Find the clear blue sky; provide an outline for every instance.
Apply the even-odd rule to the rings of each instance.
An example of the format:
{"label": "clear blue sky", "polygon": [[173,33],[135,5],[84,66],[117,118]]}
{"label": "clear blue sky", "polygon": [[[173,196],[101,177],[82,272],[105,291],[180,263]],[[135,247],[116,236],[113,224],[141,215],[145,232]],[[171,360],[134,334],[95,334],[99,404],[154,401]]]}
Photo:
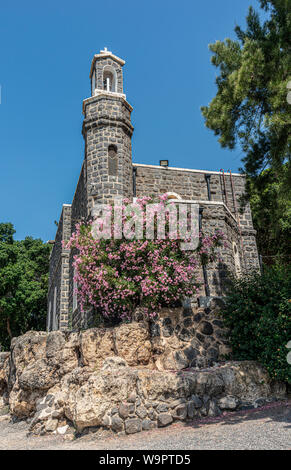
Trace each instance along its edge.
{"label": "clear blue sky", "polygon": [[12,222],[17,230],[16,238],[21,239],[28,235],[45,240],[54,238],[56,228],[53,221],[59,219],[62,203],[71,203],[84,155],[84,145],[81,133],[82,119],[82,102],[90,93],[89,73],[92,56],[105,47],[126,61],[124,69],[124,83],[128,101],[133,107],[132,119],[135,130],[133,140],[133,161],[138,163],[157,164],[160,158],[169,159],[171,166],[217,170],[221,168],[238,170],[241,156],[239,149],[232,152],[221,149],[214,134],[205,128],[199,107],[209,103],[216,91],[214,83],[216,71],[210,63],[208,44],[234,35],[233,31],[235,24],[245,25],[245,18],[249,4],[259,9],[257,0],[167,0],[55,1],[45,2],[27,1],[2,2],[0,28],[0,83],[1,87],[0,122],[0,156],[1,160],[0,209],[0,222]]}

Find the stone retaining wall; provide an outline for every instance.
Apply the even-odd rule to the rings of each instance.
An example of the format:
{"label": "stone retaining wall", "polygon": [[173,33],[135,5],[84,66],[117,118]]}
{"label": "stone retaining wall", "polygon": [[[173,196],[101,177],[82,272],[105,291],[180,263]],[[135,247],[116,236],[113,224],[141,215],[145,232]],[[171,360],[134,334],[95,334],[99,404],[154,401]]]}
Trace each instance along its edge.
{"label": "stone retaining wall", "polygon": [[165,362],[157,362],[155,349],[148,332],[143,323],[135,322],[130,324],[123,324],[115,328],[87,330],[79,333],[53,332],[29,332],[22,336],[12,340],[11,353],[0,353],[0,393],[2,404],[8,404],[12,418],[29,420],[31,432],[35,434],[54,433],[82,433],[88,429],[107,428],[119,433],[129,434],[157,427],[162,427],[177,421],[188,421],[205,416],[218,416],[226,410],[242,409],[246,407],[256,407],[275,399],[283,399],[286,395],[285,384],[273,383],[263,367],[252,361],[217,363],[212,367],[201,369],[189,367],[185,370],[157,370],[157,366],[161,367]]}

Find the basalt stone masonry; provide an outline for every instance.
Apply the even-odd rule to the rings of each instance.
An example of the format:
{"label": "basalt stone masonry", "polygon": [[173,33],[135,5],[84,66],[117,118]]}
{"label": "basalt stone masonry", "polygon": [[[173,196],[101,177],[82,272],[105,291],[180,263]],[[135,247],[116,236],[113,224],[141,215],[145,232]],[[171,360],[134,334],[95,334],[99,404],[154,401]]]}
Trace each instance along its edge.
{"label": "basalt stone masonry", "polygon": [[232,271],[239,275],[252,268],[259,269],[259,263],[255,235],[250,208],[247,203],[243,213],[239,212],[240,201],[245,189],[245,176],[238,174],[224,173],[220,171],[207,171],[132,163],[131,141],[133,128],[131,121],[132,107],[127,101],[123,88],[123,71],[124,61],[105,49],[93,57],[90,73],[91,89],[91,96],[83,101],[83,110],[84,118],[82,130],[85,144],[85,154],[79,179],[72,203],[63,206],[50,261],[47,327],[48,331],[84,328],[92,326],[92,312],[81,313],[74,292],[73,250],[65,249],[63,243],[67,241],[75,229],[76,223],[93,217],[95,204],[110,203],[117,198],[126,197],[130,199],[141,196],[157,196],[167,192],[169,197],[182,203],[193,202],[199,204],[202,230],[206,233],[213,233],[215,229],[221,229],[226,235],[228,243],[221,251],[220,256],[221,260],[214,263],[201,272],[200,276],[204,281],[204,288],[201,292],[200,306],[209,307],[210,299],[224,297],[227,274]]}

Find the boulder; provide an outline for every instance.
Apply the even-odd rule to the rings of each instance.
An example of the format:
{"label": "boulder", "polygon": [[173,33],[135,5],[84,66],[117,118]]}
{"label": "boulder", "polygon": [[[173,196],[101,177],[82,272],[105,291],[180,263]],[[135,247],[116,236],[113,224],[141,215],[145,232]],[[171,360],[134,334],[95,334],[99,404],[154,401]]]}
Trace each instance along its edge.
{"label": "boulder", "polygon": [[162,413],[158,415],[158,427],[164,427],[172,423],[173,422],[173,418],[170,414],[164,413]]}
{"label": "boulder", "polygon": [[118,355],[125,359],[128,365],[132,367],[133,366],[148,365],[151,361],[152,355],[150,338],[149,334],[149,330],[146,324],[134,322],[127,324],[123,324],[114,330],[114,343],[117,355]]}
{"label": "boulder", "polygon": [[218,406],[223,410],[235,410],[238,406],[240,402],[239,399],[233,396],[228,395],[226,396],[221,398],[218,402]]}
{"label": "boulder", "polygon": [[124,368],[118,371],[114,370],[99,371],[91,374],[86,382],[79,388],[72,382],[70,378],[66,378],[67,384],[67,396],[64,405],[64,412],[66,417],[73,422],[77,430],[82,431],[85,427],[101,426],[104,416],[110,413],[112,408],[118,406],[121,402],[125,401],[129,395],[136,388],[137,372],[128,368]]}
{"label": "boulder", "polygon": [[127,434],[131,434],[139,432],[142,430],[142,424],[140,419],[136,418],[131,418],[133,419],[127,419],[125,422],[125,431]]}
{"label": "boulder", "polygon": [[[29,419],[31,432],[39,434],[48,433],[57,433],[72,423],[77,431],[81,432],[88,428],[99,426],[130,434],[158,426],[162,427],[171,423],[174,419],[183,421],[202,416],[217,416],[224,410],[233,410],[244,407],[257,407],[269,400],[286,398],[286,385],[271,380],[265,368],[253,361],[227,362],[206,370],[186,368],[192,360],[208,360],[204,347],[211,353],[212,343],[211,336],[203,334],[203,346],[197,335],[191,345],[186,345],[174,334],[165,339],[161,336],[150,338],[146,322],[134,322],[130,324],[122,324],[114,328],[95,328],[78,333],[60,332],[29,332],[11,342],[11,354],[0,352],[0,398],[9,395],[9,407],[13,418]],[[164,327],[169,323],[169,318],[164,317]],[[173,320],[173,326],[178,327]]]}
{"label": "boulder", "polygon": [[82,361],[82,365],[89,367],[96,370],[101,368],[106,358],[116,355],[113,337],[113,328],[93,328],[81,332],[79,337],[80,345],[80,352]]}

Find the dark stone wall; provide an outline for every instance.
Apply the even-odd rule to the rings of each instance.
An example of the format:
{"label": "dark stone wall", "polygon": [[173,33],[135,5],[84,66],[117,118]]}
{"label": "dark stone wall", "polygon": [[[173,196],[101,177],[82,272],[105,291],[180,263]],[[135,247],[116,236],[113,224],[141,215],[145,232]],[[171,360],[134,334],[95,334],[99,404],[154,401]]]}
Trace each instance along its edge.
{"label": "dark stone wall", "polygon": [[[86,144],[87,177],[88,193],[88,210],[92,208],[95,202],[109,202],[119,196],[128,197],[132,197],[132,168],[131,145],[131,138],[133,130],[130,119],[131,111],[131,107],[123,98],[115,97],[108,95],[100,95],[90,99],[85,105],[85,117],[83,127],[83,133]],[[109,175],[108,166],[108,149],[109,145],[115,145],[117,149],[118,167],[117,175],[113,176]]]}
{"label": "dark stone wall", "polygon": [[[222,174],[209,172],[210,176],[211,200],[215,202],[223,202],[227,207],[235,220],[237,235],[236,236],[230,235],[229,228],[223,227],[223,231],[229,235],[231,243],[235,241],[239,247],[242,269],[259,268],[259,262],[255,237],[256,233],[253,227],[251,212],[249,203],[245,207],[243,213],[240,213],[241,202],[241,198],[245,191],[245,177],[242,175],[232,175],[233,187],[232,189],[230,174],[226,174],[224,179]],[[150,195],[157,196],[164,193],[171,192],[177,193],[182,199],[191,200],[208,201],[207,184],[205,178],[205,172],[158,167],[152,167],[147,165],[141,166],[134,164],[136,171],[136,189],[137,197],[145,195]],[[204,212],[204,216],[209,221],[209,225],[214,231],[214,228],[221,228],[222,224],[216,225],[215,210],[219,214],[220,209],[216,208],[209,217]],[[243,251],[241,245],[241,239],[242,237]]]}
{"label": "dark stone wall", "polygon": [[225,356],[231,353],[227,337],[228,332],[224,327],[220,316],[220,312],[224,305],[223,299],[213,298],[207,308],[198,307],[196,298],[184,300],[183,306],[176,308],[163,308],[159,313],[158,317],[149,321],[143,317],[142,309],[137,309],[135,320],[148,324],[153,353],[153,359],[156,367],[160,370],[178,370],[193,367],[203,368],[211,366],[216,362],[223,360]]}
{"label": "dark stone wall", "polygon": [[[50,319],[47,319],[47,328],[51,329],[55,323],[57,329],[66,329],[68,324],[68,311],[69,289],[69,251],[62,246],[62,241],[68,241],[71,235],[71,205],[64,205],[62,211],[59,222],[56,236],[54,246],[52,250],[50,258],[49,273],[48,302],[48,313],[50,310]],[[56,310],[54,313],[54,303],[55,288],[56,290]],[[54,316],[56,320],[52,320]]]}
{"label": "dark stone wall", "polygon": [[[115,197],[132,197],[132,171],[131,138],[133,130],[131,123],[131,108],[124,98],[107,94],[103,94],[90,98],[84,102],[84,113],[83,134],[85,142],[85,159],[72,205],[72,232],[76,223],[82,218],[87,219],[92,213],[92,209],[96,203],[111,203]],[[69,311],[72,318],[72,328],[85,327],[91,323],[92,311],[82,313],[79,308],[73,311],[73,291],[74,287],[73,278],[74,272],[72,264],[75,252],[71,249],[70,258],[70,282]],[[109,175],[108,166],[108,147],[113,144],[117,150],[118,167],[116,176]],[[99,68],[99,62],[95,64]]]}

